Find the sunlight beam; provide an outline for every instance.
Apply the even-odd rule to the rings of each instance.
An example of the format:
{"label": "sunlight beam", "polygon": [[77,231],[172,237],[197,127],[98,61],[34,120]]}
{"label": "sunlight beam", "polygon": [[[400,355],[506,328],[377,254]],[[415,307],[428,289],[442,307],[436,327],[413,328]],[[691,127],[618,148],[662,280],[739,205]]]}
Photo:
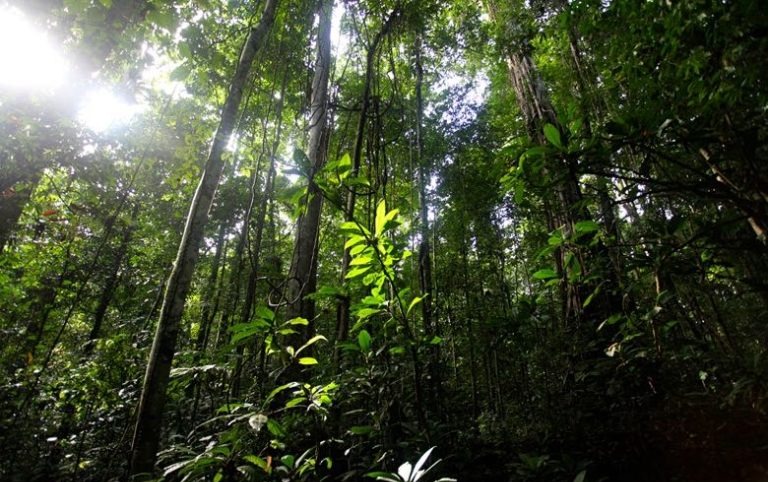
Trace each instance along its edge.
{"label": "sunlight beam", "polygon": [[101,88],[88,94],[85,99],[78,113],[78,120],[85,126],[95,132],[103,132],[109,130],[114,127],[125,124],[131,120],[134,116],[143,110],[143,106],[129,102],[116,95],[108,89]]}
{"label": "sunlight beam", "polygon": [[32,92],[51,92],[61,85],[66,79],[69,69],[69,63],[51,43],[45,34],[38,32],[36,28],[28,22],[23,13],[16,8],[5,6],[0,6],[0,86],[7,88]]}

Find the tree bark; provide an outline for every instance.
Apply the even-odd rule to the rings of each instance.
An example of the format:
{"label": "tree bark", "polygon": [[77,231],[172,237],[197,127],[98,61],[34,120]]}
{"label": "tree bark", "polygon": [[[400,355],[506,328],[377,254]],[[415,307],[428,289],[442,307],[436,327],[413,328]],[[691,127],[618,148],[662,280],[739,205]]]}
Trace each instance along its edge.
{"label": "tree bark", "polygon": [[[331,21],[333,2],[329,0],[323,0],[319,7],[319,20],[317,49],[317,58],[312,85],[308,157],[311,167],[307,196],[307,208],[298,220],[296,237],[289,274],[287,318],[304,317],[312,323],[315,316],[315,305],[313,300],[306,297],[316,290],[319,227],[322,204],[322,193],[313,178],[323,166],[327,157],[327,125],[328,85],[331,61]],[[313,330],[310,324],[309,331]]]}
{"label": "tree bark", "polygon": [[193,198],[174,267],[169,278],[143,385],[131,450],[130,475],[149,474],[153,472],[161,434],[162,415],[166,400],[166,392],[182,315],[209,212],[223,167],[222,154],[234,129],[237,115],[250,69],[256,54],[265,45],[270,28],[274,22],[277,0],[267,0],[264,12],[258,25],[251,29],[242,51],[221,115],[219,124],[206,162],[201,180]]}

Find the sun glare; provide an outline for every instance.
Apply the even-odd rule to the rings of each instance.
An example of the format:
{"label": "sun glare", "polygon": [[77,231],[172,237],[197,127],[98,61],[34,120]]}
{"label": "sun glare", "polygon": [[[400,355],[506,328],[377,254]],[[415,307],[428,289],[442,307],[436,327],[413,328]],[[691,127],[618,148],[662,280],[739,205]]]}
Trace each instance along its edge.
{"label": "sun glare", "polygon": [[[78,78],[73,66],[63,54],[38,27],[31,23],[19,9],[0,4],[0,87],[13,95],[22,93],[37,94],[54,94],[64,82],[76,82],[84,80]],[[142,107],[118,97],[105,87],[97,87],[90,91],[83,93],[83,97],[75,101],[81,106],[76,118],[86,127],[97,132],[103,132],[124,123],[141,111]]]}
{"label": "sun glare", "polygon": [[122,99],[106,88],[102,88],[87,95],[78,114],[78,120],[87,127],[96,132],[102,132],[119,125],[125,124],[135,115],[143,110],[142,106]]}
{"label": "sun glare", "polygon": [[26,91],[51,91],[63,83],[70,67],[66,60],[51,43],[45,34],[41,34],[24,16],[18,9],[7,6],[0,6],[0,86],[15,89],[22,89]]}

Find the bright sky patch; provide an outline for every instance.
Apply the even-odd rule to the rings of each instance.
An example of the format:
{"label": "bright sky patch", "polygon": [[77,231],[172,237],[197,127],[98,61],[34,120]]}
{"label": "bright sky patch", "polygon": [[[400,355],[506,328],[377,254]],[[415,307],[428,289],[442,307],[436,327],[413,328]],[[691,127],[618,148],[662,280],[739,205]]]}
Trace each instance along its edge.
{"label": "bright sky patch", "polygon": [[67,76],[69,69],[69,64],[44,33],[39,32],[24,16],[18,9],[6,6],[0,6],[0,87],[16,89],[31,92],[50,92],[63,83]]}

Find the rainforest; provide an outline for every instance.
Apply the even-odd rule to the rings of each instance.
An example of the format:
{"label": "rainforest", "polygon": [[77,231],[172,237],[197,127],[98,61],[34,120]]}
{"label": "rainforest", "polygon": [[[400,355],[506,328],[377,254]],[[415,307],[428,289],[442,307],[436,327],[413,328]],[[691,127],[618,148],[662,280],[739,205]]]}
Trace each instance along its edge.
{"label": "rainforest", "polygon": [[765,482],[768,474],[768,8],[755,0],[0,0],[0,481],[95,481],[674,482]]}

